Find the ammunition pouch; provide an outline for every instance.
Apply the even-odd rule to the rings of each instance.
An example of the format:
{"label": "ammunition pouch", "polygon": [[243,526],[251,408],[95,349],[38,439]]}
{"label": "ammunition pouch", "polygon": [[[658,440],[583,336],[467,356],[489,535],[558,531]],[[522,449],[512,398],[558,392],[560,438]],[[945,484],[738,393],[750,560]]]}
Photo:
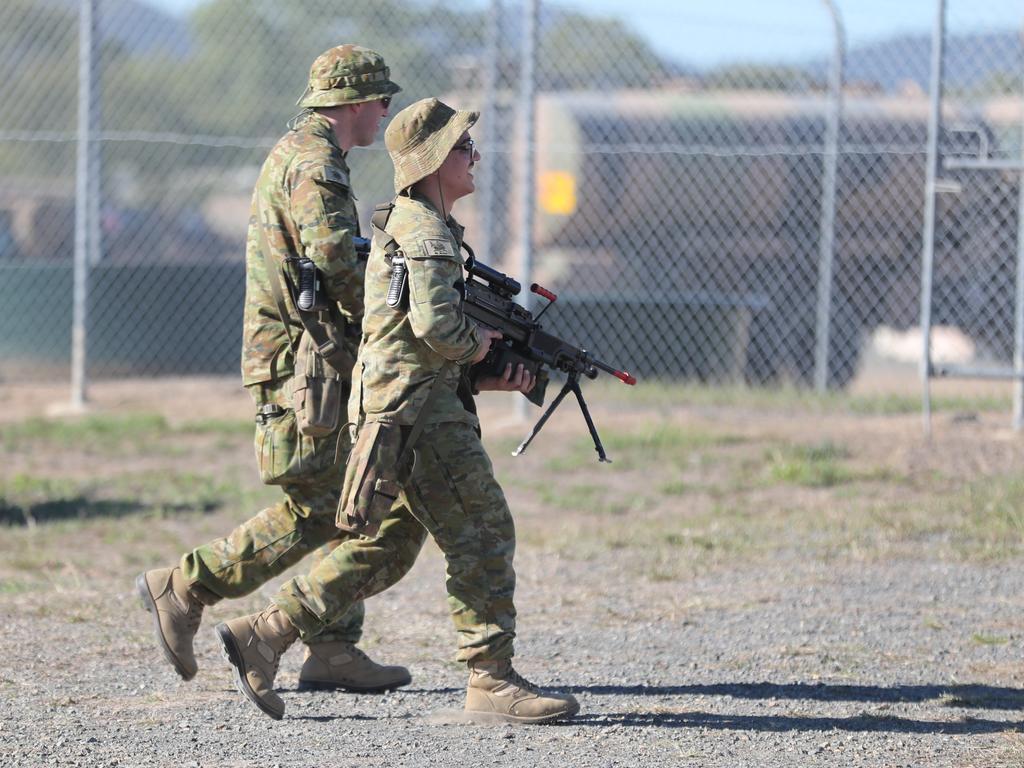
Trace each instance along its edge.
{"label": "ammunition pouch", "polygon": [[311,437],[323,437],[336,431],[341,423],[341,413],[347,397],[348,379],[324,358],[309,333],[303,333],[297,347],[293,377],[291,381],[291,400],[299,432]]}
{"label": "ammunition pouch", "polygon": [[363,422],[348,458],[336,522],[337,528],[353,533],[374,537],[400,494],[404,485],[408,481],[415,463],[415,451],[404,449],[409,430],[397,425],[378,422]]}
{"label": "ammunition pouch", "polygon": [[256,418],[255,449],[261,482],[268,485],[282,485],[326,471],[337,464],[339,459],[338,448],[342,433],[328,435],[323,437],[313,437],[302,434],[298,428],[296,414],[292,409],[273,404],[261,407]]}

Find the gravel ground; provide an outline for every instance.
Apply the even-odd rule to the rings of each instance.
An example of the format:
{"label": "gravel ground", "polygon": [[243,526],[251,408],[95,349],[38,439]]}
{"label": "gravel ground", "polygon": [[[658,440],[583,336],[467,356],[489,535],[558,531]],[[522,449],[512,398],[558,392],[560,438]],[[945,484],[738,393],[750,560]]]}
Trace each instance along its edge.
{"label": "gravel ground", "polygon": [[[382,696],[295,692],[300,651],[287,654],[279,679],[289,711],[280,723],[264,717],[235,691],[210,628],[234,610],[221,605],[209,613],[197,641],[201,671],[193,682],[180,683],[149,642],[149,625],[125,577],[110,602],[88,589],[52,594],[51,612],[42,620],[30,605],[11,600],[0,647],[4,661],[0,689],[0,760],[4,765],[117,766],[535,765],[620,766],[744,765],[963,766],[1019,765],[1024,758],[1020,711],[1021,570],[1018,562],[989,567],[918,562],[870,564],[851,572],[799,560],[758,569],[729,571],[680,583],[642,584],[626,579],[614,563],[552,562],[520,554],[520,667],[528,677],[576,694],[582,713],[568,724],[531,727],[467,725],[458,716],[465,674],[449,658],[453,635],[444,612],[441,557],[430,549],[403,584],[368,605],[367,647],[376,657],[410,665],[415,679],[410,688]],[[1011,639],[986,641],[982,630]],[[246,611],[261,598],[232,605]]]}
{"label": "gravel ground", "polygon": [[[264,606],[277,581],[252,596],[209,609],[196,642],[201,671],[193,682],[182,683],[155,649],[149,620],[133,590],[137,571],[169,563],[182,548],[227,531],[239,518],[237,510],[53,522],[26,529],[0,527],[0,766],[538,766],[1018,766],[1024,764],[1024,677],[1020,651],[1024,628],[1024,558],[1015,550],[1004,556],[952,556],[940,540],[947,532],[913,528],[893,547],[864,552],[823,548],[795,528],[765,550],[752,547],[671,570],[643,568],[641,548],[542,546],[543,533],[563,515],[592,526],[619,525],[627,538],[712,503],[721,488],[666,496],[649,517],[623,518],[606,511],[557,509],[557,502],[541,503],[525,483],[560,451],[559,441],[583,431],[573,418],[565,417],[523,463],[492,451],[522,531],[517,555],[519,627],[516,667],[533,681],[576,694],[582,712],[568,723],[545,726],[476,725],[459,716],[466,671],[451,660],[455,642],[444,599],[442,557],[430,543],[406,580],[369,603],[363,647],[378,660],[410,666],[412,686],[383,696],[296,692],[301,651],[289,651],[278,679],[288,709],[283,721],[269,720],[237,693],[213,632],[216,622]],[[955,489],[957,471],[972,477],[1019,467],[1024,448],[1016,438],[993,439],[992,420],[940,423],[938,444],[926,450],[913,432],[918,417],[828,419],[831,438],[851,447],[848,462],[855,469],[883,448],[888,463],[911,480],[891,481],[875,473],[826,489],[795,488],[790,497],[816,514],[866,494],[919,506],[931,482]],[[710,448],[720,465],[732,456],[736,467],[767,460],[756,432],[799,439],[801,429],[822,433],[822,424],[734,409],[679,416],[744,434],[749,442]],[[8,464],[38,474],[51,465],[69,479],[139,460],[135,455],[114,456],[99,470],[82,456],[11,456]],[[735,504],[785,504],[786,485],[744,489]],[[237,466],[252,474],[249,438],[227,434],[215,449],[237,451]],[[201,447],[201,436],[191,435],[187,450],[155,454],[151,461],[181,468]],[[616,414],[596,408],[603,431],[616,433]],[[522,430],[517,424],[508,435],[496,427],[488,439],[504,445]],[[616,483],[644,482],[644,474],[620,468]],[[668,548],[657,557],[684,556],[695,550]],[[711,471],[695,462],[694,477]]]}

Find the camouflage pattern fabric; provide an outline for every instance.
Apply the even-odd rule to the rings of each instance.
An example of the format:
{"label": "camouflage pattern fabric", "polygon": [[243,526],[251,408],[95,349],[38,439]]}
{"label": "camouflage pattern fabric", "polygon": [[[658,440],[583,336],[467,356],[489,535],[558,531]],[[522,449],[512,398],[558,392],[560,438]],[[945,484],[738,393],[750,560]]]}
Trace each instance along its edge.
{"label": "camouflage pattern fabric", "polygon": [[[256,453],[263,482],[281,486],[283,501],[258,513],[227,536],[185,553],[180,566],[190,584],[199,584],[214,597],[237,597],[248,594],[330,541],[336,545],[343,540],[334,523],[348,445],[345,429],[317,439],[298,434],[289,396],[289,383],[294,370],[293,354],[269,283],[280,275],[268,275],[262,254],[259,227],[263,228],[271,253],[271,262],[292,270],[286,260],[301,255],[311,258],[324,275],[323,288],[345,318],[357,328],[362,312],[363,269],[354,251],[352,236],[358,234],[357,214],[344,155],[326,118],[312,111],[300,117],[270,153],[262,169],[253,197],[246,255],[246,301],[243,333],[242,378],[258,406],[276,402],[284,412],[257,425]],[[358,642],[364,612],[361,603],[327,632],[323,639]],[[297,340],[302,328],[289,290],[283,291],[293,338]],[[350,349],[354,358],[357,339],[353,336]]]}
{"label": "camouflage pattern fabric", "polygon": [[[287,378],[294,370],[293,356],[271,289],[261,250],[258,227],[262,227],[271,251],[271,262],[282,266],[294,284],[298,277],[294,266],[285,260],[301,255],[310,258],[322,272],[324,292],[337,304],[343,318],[357,330],[363,307],[363,266],[355,253],[352,237],[359,235],[358,220],[344,153],[337,145],[330,123],[322,116],[312,111],[299,118],[291,130],[275,145],[263,166],[252,200],[246,252],[246,301],[244,313],[242,364],[243,384],[248,385]],[[302,326],[289,291],[283,291],[294,339],[298,339]],[[354,330],[349,347],[354,359],[359,335]]]}
{"label": "camouflage pattern fabric", "polygon": [[327,107],[368,101],[391,96],[400,91],[400,87],[390,80],[390,71],[381,56],[374,51],[355,45],[348,44],[332,48],[317,57],[310,69],[308,87],[296,104],[304,108]]}
{"label": "camouflage pattern fabric", "polygon": [[[432,536],[446,557],[449,605],[458,636],[458,660],[466,662],[512,658],[515,623],[513,558],[516,540],[513,520],[489,459],[475,430],[466,423],[451,422],[433,426],[419,438],[416,467],[396,506],[382,524],[380,536],[362,546],[384,546],[384,542],[409,541],[397,570],[408,570],[420,548],[412,533],[408,509]],[[355,600],[372,596],[392,585],[399,575],[394,568],[374,570],[354,557],[366,550],[349,550],[347,545],[337,549],[305,575],[286,582],[272,600],[299,631],[303,639],[316,635],[351,608]]]}
{"label": "camouflage pattern fabric", "polygon": [[[329,551],[324,546],[336,547],[347,538],[334,526],[334,516],[339,497],[347,449],[347,440],[337,455],[334,448],[312,452],[310,457],[321,463],[307,473],[279,481],[285,498],[276,505],[266,508],[224,537],[194,549],[183,556],[180,565],[184,576],[190,585],[198,584],[205,588],[201,593],[228,599],[249,594],[271,579],[279,575],[310,553],[323,558]],[[277,419],[291,428],[270,422],[257,428],[257,454],[283,464],[290,463],[288,456],[298,451],[300,443],[293,415],[287,411]],[[322,640],[340,640],[357,643],[361,636],[364,610],[360,601],[326,631]],[[286,397],[287,383],[274,386],[250,387],[257,405],[281,401]],[[273,448],[267,449],[267,440],[273,440]]]}
{"label": "camouflage pattern fabric", "polygon": [[[511,514],[479,437],[477,417],[466,409],[457,391],[464,372],[449,365],[452,375],[433,384],[443,389],[424,419],[428,425],[416,444],[417,459],[410,477],[375,541],[405,525],[410,512],[433,537],[446,556],[450,608],[458,634],[458,660],[499,660],[512,657],[515,625],[513,557],[516,539]],[[475,325],[463,315],[460,285],[464,278],[459,252],[462,229],[452,218],[446,222],[426,199],[400,196],[386,228],[404,250],[409,274],[409,311],[385,305],[390,273],[382,248],[375,241],[367,269],[363,339],[349,406],[353,423],[378,421],[409,425],[414,423],[436,377],[448,360],[467,362],[480,345]],[[393,573],[372,571],[335,550],[306,576],[287,581],[273,600],[305,638],[316,634],[349,609],[355,600],[373,595],[393,584]]]}
{"label": "camouflage pattern fabric", "polygon": [[[430,202],[415,196],[398,196],[386,228],[405,253],[409,285],[408,309],[387,307],[386,296],[391,270],[383,249],[375,236],[366,270],[366,315],[363,325],[364,342],[359,354],[349,406],[349,421],[359,423],[360,419],[413,425],[439,371],[448,360],[464,362],[472,358],[480,344],[475,324],[461,312],[463,268],[460,252],[463,229],[452,217],[446,222]],[[426,423],[461,422],[477,426],[477,416],[467,411],[457,392],[463,372],[459,366],[449,366],[445,380],[435,385],[444,388],[426,416]]]}

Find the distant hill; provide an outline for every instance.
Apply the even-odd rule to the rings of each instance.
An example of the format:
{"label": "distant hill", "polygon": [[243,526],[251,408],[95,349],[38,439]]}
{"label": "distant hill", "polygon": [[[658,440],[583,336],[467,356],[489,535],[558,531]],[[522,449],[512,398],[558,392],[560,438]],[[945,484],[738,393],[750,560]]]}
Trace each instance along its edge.
{"label": "distant hill", "polygon": [[[886,91],[898,90],[906,81],[914,82],[927,92],[929,86],[930,72],[931,41],[929,35],[904,35],[853,48],[848,52],[846,66],[846,82],[874,84]],[[967,89],[979,87],[997,76],[1008,76],[1018,83],[1024,71],[1024,60],[1019,34],[1015,31],[953,36],[948,38],[945,54],[945,86],[949,89]],[[806,68],[815,78],[824,81],[827,76],[828,60],[812,61]]]}

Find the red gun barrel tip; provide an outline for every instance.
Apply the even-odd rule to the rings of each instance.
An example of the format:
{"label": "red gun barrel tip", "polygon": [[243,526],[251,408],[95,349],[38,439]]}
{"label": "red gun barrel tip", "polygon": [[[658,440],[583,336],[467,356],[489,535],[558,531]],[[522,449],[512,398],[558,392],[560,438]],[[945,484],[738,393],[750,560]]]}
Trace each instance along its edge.
{"label": "red gun barrel tip", "polygon": [[628,385],[635,385],[637,381],[635,377],[631,375],[627,372],[621,371],[616,371],[615,376]]}
{"label": "red gun barrel tip", "polygon": [[531,292],[535,293],[547,299],[552,302],[556,301],[557,295],[536,283],[533,283],[530,288]]}

